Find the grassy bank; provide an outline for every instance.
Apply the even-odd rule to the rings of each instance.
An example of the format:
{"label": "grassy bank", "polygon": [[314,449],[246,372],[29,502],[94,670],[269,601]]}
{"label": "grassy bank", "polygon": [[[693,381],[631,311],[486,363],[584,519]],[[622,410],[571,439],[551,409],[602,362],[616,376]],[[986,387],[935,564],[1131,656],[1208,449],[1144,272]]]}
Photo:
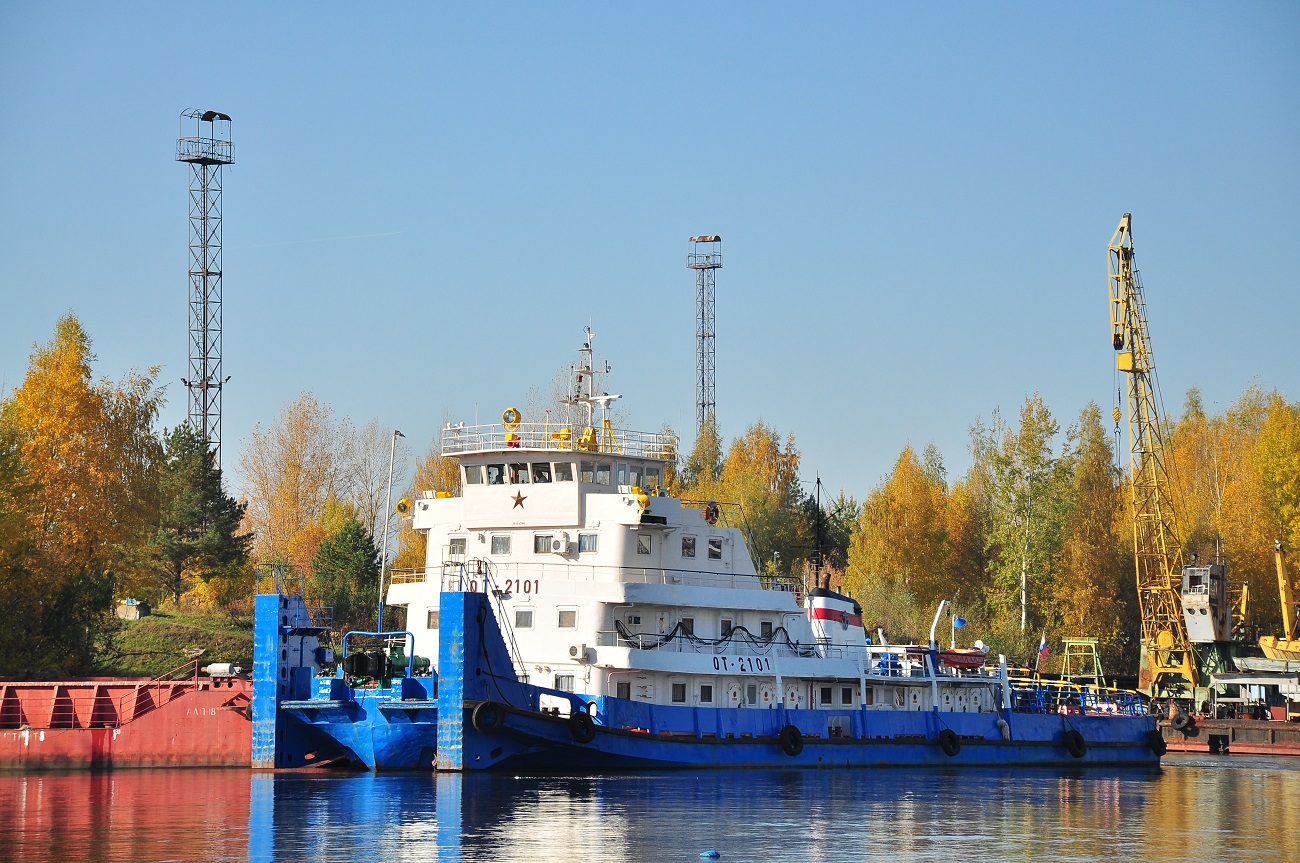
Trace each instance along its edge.
{"label": "grassy bank", "polygon": [[186,651],[204,650],[199,656],[200,666],[213,662],[232,662],[251,672],[253,648],[253,617],[222,611],[168,610],[158,611],[137,621],[123,621],[114,641],[114,650],[103,657],[96,673],[114,676],[157,676],[188,662]]}

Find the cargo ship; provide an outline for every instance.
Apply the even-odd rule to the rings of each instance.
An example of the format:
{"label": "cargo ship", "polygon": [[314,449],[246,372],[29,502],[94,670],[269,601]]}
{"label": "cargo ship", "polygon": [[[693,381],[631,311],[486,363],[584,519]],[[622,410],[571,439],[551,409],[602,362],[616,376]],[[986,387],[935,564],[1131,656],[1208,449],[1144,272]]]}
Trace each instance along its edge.
{"label": "cargo ship", "polygon": [[597,368],[589,328],[564,404],[571,413],[559,422],[528,422],[512,407],[494,424],[444,428],[441,454],[458,462],[463,493],[424,492],[409,506],[414,528],[427,536],[426,567],[391,579],[384,602],[405,610],[402,632],[347,632],[336,649],[326,643],[327,627],[286,577],[270,580],[256,597],[252,764],[267,769],[346,764],[369,769],[596,771],[650,768],[761,767],[1158,765],[1165,745],[1140,696],[1099,688],[1065,691],[1012,681],[1004,657],[938,645],[893,645],[867,636],[859,603],[842,592],[759,574],[732,509],[717,502],[681,500],[667,493],[667,469],[677,460],[675,436],[617,429],[610,419],[611,396],[598,385],[609,367]]}
{"label": "cargo ship", "polygon": [[95,678],[44,682],[0,681],[0,769],[51,769],[149,767],[248,767],[251,757],[251,680],[226,662],[202,666],[194,660],[156,678]]}

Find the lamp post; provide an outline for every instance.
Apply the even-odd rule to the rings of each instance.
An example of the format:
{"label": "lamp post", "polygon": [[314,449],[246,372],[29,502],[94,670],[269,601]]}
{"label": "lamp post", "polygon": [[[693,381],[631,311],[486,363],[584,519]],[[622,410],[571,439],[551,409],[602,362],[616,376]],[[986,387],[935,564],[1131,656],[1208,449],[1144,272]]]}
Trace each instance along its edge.
{"label": "lamp post", "polygon": [[387,544],[391,511],[391,493],[396,439],[404,436],[400,430],[394,429],[390,444],[390,459],[385,507],[385,515],[381,551],[381,571],[379,577],[379,590],[377,606],[377,618],[376,631],[383,632],[384,587],[387,562]]}

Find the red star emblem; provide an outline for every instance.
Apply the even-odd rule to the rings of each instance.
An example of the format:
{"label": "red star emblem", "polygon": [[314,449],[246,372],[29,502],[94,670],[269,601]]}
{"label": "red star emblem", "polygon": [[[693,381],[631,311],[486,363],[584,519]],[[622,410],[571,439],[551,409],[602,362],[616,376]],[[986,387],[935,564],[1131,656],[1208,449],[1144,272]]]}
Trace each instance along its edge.
{"label": "red star emblem", "polygon": [[527,499],[521,492],[517,492],[513,499],[514,501],[514,506],[511,508],[523,508],[523,502]]}

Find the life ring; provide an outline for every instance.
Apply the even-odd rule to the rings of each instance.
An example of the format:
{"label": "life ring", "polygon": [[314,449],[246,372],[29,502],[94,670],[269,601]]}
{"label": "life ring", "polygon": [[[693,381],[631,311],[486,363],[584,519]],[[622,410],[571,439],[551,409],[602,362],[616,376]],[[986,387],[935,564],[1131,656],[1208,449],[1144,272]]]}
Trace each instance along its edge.
{"label": "life ring", "polygon": [[1170,724],[1174,729],[1185,733],[1189,732],[1193,725],[1193,720],[1190,714],[1183,712],[1179,710],[1172,719]]}
{"label": "life ring", "polygon": [[1158,756],[1162,756],[1166,754],[1168,749],[1167,744],[1161,733],[1158,729],[1153,729],[1146,734],[1147,743],[1152,753]]}
{"label": "life ring", "polygon": [[1073,758],[1081,758],[1086,754],[1087,750],[1086,742],[1081,734],[1077,730],[1071,729],[1064,733],[1063,741],[1066,749]]}
{"label": "life ring", "polygon": [[707,524],[711,526],[718,522],[720,515],[720,508],[716,500],[710,499],[706,504],[704,510],[704,518]]}
{"label": "life ring", "polygon": [[490,701],[484,701],[476,705],[471,714],[472,724],[477,731],[484,734],[493,734],[500,729],[504,721],[504,710],[500,705]]}
{"label": "life ring", "polygon": [[504,427],[507,432],[513,432],[518,430],[522,417],[520,411],[514,407],[509,407],[502,413],[502,422]]}
{"label": "life ring", "polygon": [[596,735],[595,724],[590,714],[582,710],[578,710],[571,713],[568,722],[568,729],[571,736],[576,742],[585,744],[591,742]]}
{"label": "life ring", "polygon": [[795,725],[789,724],[782,728],[778,734],[777,740],[783,752],[792,757],[798,756],[804,750],[804,743],[801,731]]}
{"label": "life ring", "polygon": [[944,754],[950,757],[956,756],[961,751],[961,742],[955,732],[947,728],[943,728],[938,735],[938,741],[940,748]]}

